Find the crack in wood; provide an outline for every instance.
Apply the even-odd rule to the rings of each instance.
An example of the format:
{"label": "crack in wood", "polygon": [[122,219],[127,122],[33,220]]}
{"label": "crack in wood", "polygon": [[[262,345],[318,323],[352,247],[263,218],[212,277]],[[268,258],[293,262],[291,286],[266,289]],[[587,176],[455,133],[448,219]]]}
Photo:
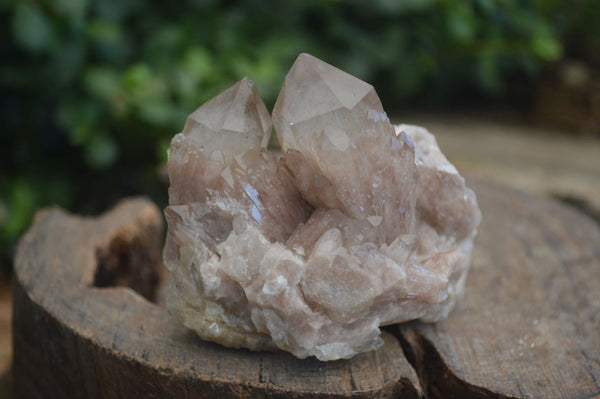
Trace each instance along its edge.
{"label": "crack in wood", "polygon": [[350,368],[349,374],[350,372],[350,384],[352,392],[354,392],[358,390],[357,384],[356,384],[352,370]]}
{"label": "crack in wood", "polygon": [[586,369],[588,372],[595,386],[598,391],[597,393],[600,394],[600,382],[596,376],[594,374],[592,369],[591,362],[592,361],[587,353],[582,349],[580,349],[580,351],[581,355],[585,358],[586,362]]}
{"label": "crack in wood", "polygon": [[452,372],[448,366],[442,359],[439,353],[431,342],[414,330],[409,326],[398,326],[396,335],[401,344],[407,359],[411,359],[411,363],[417,372],[420,382],[425,392],[425,397],[433,399],[449,399],[453,398],[462,399],[517,399],[516,397],[504,395],[479,386],[473,385],[459,378],[456,374]]}
{"label": "crack in wood", "polygon": [[265,383],[266,381],[264,377],[263,363],[263,359],[261,355],[259,362],[259,383]]}
{"label": "crack in wood", "polygon": [[563,194],[559,193],[552,193],[551,197],[572,208],[586,215],[598,223],[600,223],[600,210],[592,205],[588,200],[581,198],[573,196]]}

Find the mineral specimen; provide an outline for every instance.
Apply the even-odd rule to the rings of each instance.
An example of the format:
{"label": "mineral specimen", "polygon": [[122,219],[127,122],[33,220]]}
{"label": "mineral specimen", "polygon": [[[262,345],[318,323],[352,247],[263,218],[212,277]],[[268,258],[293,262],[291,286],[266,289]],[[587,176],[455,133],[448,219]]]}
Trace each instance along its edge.
{"label": "mineral specimen", "polygon": [[182,132],[173,138],[169,152],[169,205],[165,211],[169,229],[163,257],[170,274],[167,305],[173,315],[204,338],[227,346],[263,350],[283,349],[300,358],[315,356],[322,361],[346,358],[381,346],[380,326],[416,319],[431,322],[445,318],[464,288],[474,236],[481,217],[474,193],[465,186],[464,180],[442,154],[433,136],[423,128],[408,125],[392,126],[373,87],[309,55],[301,53],[287,76],[271,116],[284,156],[273,154],[266,147],[273,123],[251,80],[244,79],[191,114]]}

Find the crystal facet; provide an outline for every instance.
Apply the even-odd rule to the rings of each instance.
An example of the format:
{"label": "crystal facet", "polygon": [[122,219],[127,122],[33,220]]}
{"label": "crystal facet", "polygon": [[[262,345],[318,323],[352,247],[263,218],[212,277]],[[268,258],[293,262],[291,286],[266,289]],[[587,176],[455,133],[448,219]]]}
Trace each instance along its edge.
{"label": "crystal facet", "polygon": [[317,208],[338,209],[350,218],[369,221],[376,230],[376,243],[380,244],[402,233],[415,234],[415,212],[405,212],[415,208],[418,192],[418,177],[415,166],[413,145],[406,135],[396,137],[392,126],[373,87],[307,54],[301,54],[288,74],[273,110],[273,119],[280,144],[285,153],[286,165],[294,177],[295,184],[306,200]]}
{"label": "crystal facet", "polygon": [[169,228],[164,253],[165,263],[170,272],[167,305],[173,315],[204,338],[228,346],[264,350],[283,349],[301,358],[313,355],[322,360],[342,359],[381,346],[380,326],[416,319],[435,321],[447,316],[464,286],[473,240],[480,217],[475,195],[440,151],[434,137],[423,128],[408,125],[392,126],[373,87],[309,55],[301,54],[288,74],[272,113],[273,123],[284,154],[281,158],[266,150],[272,120],[252,83],[246,78],[192,113],[182,133],[174,137],[169,152],[170,204],[165,211]]}

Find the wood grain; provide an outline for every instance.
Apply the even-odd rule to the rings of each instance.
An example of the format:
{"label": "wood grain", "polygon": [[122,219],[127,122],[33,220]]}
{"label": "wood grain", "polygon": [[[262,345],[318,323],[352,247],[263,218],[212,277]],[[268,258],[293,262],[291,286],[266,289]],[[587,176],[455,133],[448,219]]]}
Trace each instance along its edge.
{"label": "wood grain", "polygon": [[152,300],[160,290],[161,219],[157,208],[146,200],[128,200],[100,218],[80,218],[56,209],[43,211],[20,243],[15,265],[14,294],[14,370],[16,397],[89,397],[96,398],[143,397],[350,397],[515,398],[594,398],[600,395],[600,229],[592,220],[558,203],[481,180],[470,181],[477,193],[484,217],[474,249],[474,264],[468,279],[466,293],[448,319],[436,324],[411,323],[389,328],[402,343],[386,332],[384,348],[344,361],[323,363],[313,359],[299,360],[286,353],[258,353],[224,348],[201,340],[173,320],[162,307],[140,296],[131,286]]}
{"label": "wood grain", "polygon": [[98,218],[83,218],[69,215],[58,209],[44,210],[36,216],[35,223],[21,240],[15,261],[13,338],[14,346],[14,385],[17,398],[117,398],[142,397],[155,398],[302,397],[321,398],[344,397],[422,397],[422,392],[414,370],[407,361],[397,340],[386,332],[384,346],[376,351],[360,355],[350,360],[323,363],[313,359],[300,360],[286,353],[259,353],[229,349],[200,340],[196,335],[173,320],[162,307],[150,302],[129,287],[133,287],[147,298],[153,298],[160,275],[160,253],[162,246],[162,219],[157,208],[147,200],[137,199],[123,202],[110,212]]}
{"label": "wood grain", "polygon": [[483,213],[483,219],[475,245],[473,267],[468,277],[466,294],[447,320],[433,325],[410,323],[399,327],[399,331],[411,360],[416,366],[427,396],[438,398],[600,398],[600,230],[597,224],[581,214],[555,202],[525,194],[500,186],[478,182],[474,185]]}

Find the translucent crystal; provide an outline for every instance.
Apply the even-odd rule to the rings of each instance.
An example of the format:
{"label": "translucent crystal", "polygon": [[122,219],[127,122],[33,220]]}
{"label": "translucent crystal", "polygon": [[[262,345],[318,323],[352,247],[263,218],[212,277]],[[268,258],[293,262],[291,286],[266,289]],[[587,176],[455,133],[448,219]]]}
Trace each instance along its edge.
{"label": "translucent crystal", "polygon": [[415,208],[418,192],[418,177],[415,166],[413,144],[405,134],[397,137],[376,93],[372,86],[307,54],[301,54],[287,75],[273,111],[273,119],[280,144],[285,153],[286,165],[303,197],[316,208],[338,209],[351,218],[369,221],[376,229],[376,243],[389,242],[400,234],[414,234],[416,213],[406,211]]}
{"label": "translucent crystal", "polygon": [[379,326],[415,319],[435,321],[446,316],[463,290],[473,240],[480,217],[475,196],[441,152],[433,136],[424,129],[408,125],[391,126],[373,87],[307,54],[301,54],[288,74],[273,112],[273,122],[285,157],[280,159],[265,149],[272,123],[252,83],[245,79],[198,109],[189,118],[182,134],[174,136],[169,153],[170,205],[165,211],[169,228],[163,259],[171,274],[167,305],[173,314],[202,337],[229,346],[259,350],[280,348],[300,357],[315,356],[323,361],[346,358],[381,345]]}
{"label": "translucent crystal", "polygon": [[170,205],[204,200],[206,188],[214,185],[213,180],[232,159],[250,149],[266,148],[272,128],[271,118],[253,82],[245,78],[240,81],[213,99],[201,106],[188,117],[182,133],[176,135],[171,142],[168,165],[170,178],[169,201]]}

